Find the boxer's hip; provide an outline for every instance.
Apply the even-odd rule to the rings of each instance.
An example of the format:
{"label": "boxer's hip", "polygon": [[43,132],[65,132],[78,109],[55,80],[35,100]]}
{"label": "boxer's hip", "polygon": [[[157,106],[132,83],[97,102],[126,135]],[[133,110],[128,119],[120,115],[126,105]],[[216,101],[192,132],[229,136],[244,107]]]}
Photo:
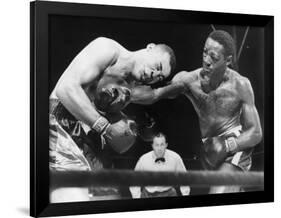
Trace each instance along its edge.
{"label": "boxer's hip", "polygon": [[50,130],[49,135],[49,144],[50,166],[50,170],[91,170],[88,162],[84,156],[81,148],[83,143],[83,139],[85,135],[80,123],[69,113],[57,99],[50,99],[49,122],[49,126]]}
{"label": "boxer's hip", "polygon": [[61,127],[69,134],[73,137],[78,136],[85,134],[82,127],[81,122],[76,119],[63,105],[58,99],[50,99],[49,110],[49,112],[50,116],[54,117]]}
{"label": "boxer's hip", "polygon": [[[105,168],[108,165],[112,165],[111,161],[108,156],[103,153],[95,151],[95,152],[90,148],[89,143],[92,143],[91,147],[96,144],[91,140],[84,130],[82,122],[78,121],[62,104],[58,99],[50,99],[49,118],[50,131],[49,138],[49,164],[50,170],[63,170],[61,171],[70,170],[78,170],[87,171],[101,169]],[[114,196],[116,199],[120,197],[119,189],[114,187],[89,187],[89,193],[91,197],[91,200],[97,200],[97,195],[105,200],[106,196]]]}
{"label": "boxer's hip", "polygon": [[55,154],[56,160],[64,160],[65,165],[74,165],[79,168],[77,162],[79,163],[78,159],[82,159],[84,163],[86,158],[92,170],[101,169],[107,167],[112,168],[112,162],[109,156],[106,151],[103,151],[101,145],[96,141],[92,139],[91,134],[86,134],[85,128],[85,124],[75,118],[61,103],[58,99],[50,99],[50,117],[49,115],[50,123],[50,154]]}

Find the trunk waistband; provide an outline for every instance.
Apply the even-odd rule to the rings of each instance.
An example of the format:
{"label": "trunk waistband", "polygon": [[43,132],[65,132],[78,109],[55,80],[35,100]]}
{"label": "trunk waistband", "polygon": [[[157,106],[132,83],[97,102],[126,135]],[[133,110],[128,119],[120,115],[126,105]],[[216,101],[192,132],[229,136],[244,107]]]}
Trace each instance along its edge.
{"label": "trunk waistband", "polygon": [[69,120],[76,121],[78,120],[64,107],[64,106],[60,101],[59,99],[55,99],[53,98],[49,100],[49,113],[50,115],[54,115],[56,118],[57,119],[65,119],[65,118]]}

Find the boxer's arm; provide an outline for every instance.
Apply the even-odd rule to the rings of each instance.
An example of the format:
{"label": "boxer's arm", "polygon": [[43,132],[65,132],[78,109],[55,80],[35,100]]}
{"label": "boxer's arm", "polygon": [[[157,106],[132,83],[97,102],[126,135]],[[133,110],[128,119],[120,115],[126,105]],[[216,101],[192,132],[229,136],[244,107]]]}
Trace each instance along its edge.
{"label": "boxer's arm", "polygon": [[174,98],[181,93],[183,89],[182,86],[182,85],[175,84],[171,84],[164,87],[153,89],[149,86],[139,86],[132,89],[132,93],[131,100],[132,103],[141,104],[152,104],[160,100],[161,99],[170,98]]}
{"label": "boxer's arm", "polygon": [[82,121],[91,127],[94,123],[100,116],[99,114],[92,105],[90,100],[84,91],[83,86],[93,82],[97,79],[100,75],[113,61],[116,53],[112,45],[110,45],[109,39],[102,38],[98,38],[92,42],[81,51],[74,59],[65,71],[62,76],[60,80],[56,89],[56,94],[62,103],[77,119]]}
{"label": "boxer's arm", "polygon": [[238,146],[238,150],[243,150],[248,148],[253,147],[259,143],[261,141],[262,137],[262,132],[259,115],[255,106],[254,99],[254,94],[250,83],[248,79],[242,79],[244,80],[238,82],[238,91],[239,93],[242,97],[243,102],[242,106],[241,121],[243,131],[242,133],[236,140]]}
{"label": "boxer's arm", "polygon": [[183,93],[187,87],[188,81],[186,77],[184,79],[184,73],[185,75],[186,71],[182,71],[175,75],[170,84],[166,86],[155,89],[153,89],[149,86],[139,86],[132,89],[132,93],[131,100],[132,103],[143,104],[152,104],[160,100],[161,99],[170,98],[174,98]]}

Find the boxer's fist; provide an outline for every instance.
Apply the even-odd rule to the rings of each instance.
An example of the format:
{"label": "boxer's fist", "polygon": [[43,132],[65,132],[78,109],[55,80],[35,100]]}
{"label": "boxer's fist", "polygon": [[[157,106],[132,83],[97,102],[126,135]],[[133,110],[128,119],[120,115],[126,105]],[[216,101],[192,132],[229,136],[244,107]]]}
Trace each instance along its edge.
{"label": "boxer's fist", "polygon": [[[94,128],[87,133],[88,144],[95,153],[99,153],[106,148],[110,148],[119,153],[123,153],[129,149],[134,143],[136,139],[137,131],[136,122],[131,119],[121,112],[116,113],[109,113],[104,115],[104,117],[107,121],[106,125],[102,131],[96,131]],[[100,127],[96,129],[101,129]]]}
{"label": "boxer's fist", "polygon": [[96,88],[94,96],[94,104],[98,109],[99,110],[106,113],[117,113],[119,112],[123,109],[129,104],[131,96],[131,91],[126,84],[125,81],[121,82],[116,79],[118,78],[108,77],[103,77],[99,82]]}
{"label": "boxer's fist", "polygon": [[226,145],[225,138],[223,137],[211,137],[213,138],[208,138],[204,143],[202,151],[202,157],[204,162],[213,168],[215,168],[219,166],[226,158],[228,155],[227,147]]}
{"label": "boxer's fist", "polygon": [[137,129],[136,124],[134,121],[127,118],[123,118],[111,124],[106,128],[106,129],[102,135],[102,137],[104,140],[106,145],[110,146],[112,149],[118,153],[123,153],[127,151],[135,142],[137,134]]}

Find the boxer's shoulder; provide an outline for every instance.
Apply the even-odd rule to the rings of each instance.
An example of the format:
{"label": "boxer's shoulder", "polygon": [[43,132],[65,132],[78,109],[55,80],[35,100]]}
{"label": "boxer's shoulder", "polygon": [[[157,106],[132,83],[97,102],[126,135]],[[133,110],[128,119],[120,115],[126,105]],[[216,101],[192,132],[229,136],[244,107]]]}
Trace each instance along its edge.
{"label": "boxer's shoulder", "polygon": [[[120,55],[121,50],[115,41],[108,38],[103,37],[99,37],[90,42],[82,51],[78,53],[66,70],[66,72],[72,72],[71,74],[80,75],[83,77],[86,75],[92,76],[93,69],[97,70],[97,71],[101,72],[109,66],[112,66],[117,60]],[[77,72],[81,72],[79,73],[77,74]],[[73,75],[70,76],[73,77]]]}
{"label": "boxer's shoulder", "polygon": [[254,103],[254,95],[252,87],[250,82],[248,78],[244,77],[240,77],[242,78],[237,82],[237,90],[239,94],[243,100],[243,101],[247,102],[251,102]]}
{"label": "boxer's shoulder", "polygon": [[230,80],[231,81],[234,83],[234,86],[238,94],[241,98],[245,100],[253,98],[250,96],[253,96],[253,92],[250,80],[246,77],[243,76],[237,72],[233,70],[230,70],[229,74]]}
{"label": "boxer's shoulder", "polygon": [[228,71],[227,76],[228,74],[229,79],[236,82],[243,82],[247,80],[247,78],[241,75],[241,74],[234,70],[229,68]]}
{"label": "boxer's shoulder", "polygon": [[102,57],[106,55],[107,57],[108,55],[117,58],[124,49],[125,51],[125,48],[116,41],[109,38],[103,37],[98,37],[89,43],[84,50],[89,55],[93,54],[95,55],[97,53]]}
{"label": "boxer's shoulder", "polygon": [[230,69],[229,74],[230,80],[234,82],[238,91],[242,91],[242,92],[249,89],[250,87],[251,89],[251,84],[248,78],[243,76],[236,71]]}
{"label": "boxer's shoulder", "polygon": [[199,75],[202,69],[203,68],[200,68],[196,69],[192,71],[191,70],[188,74],[189,80],[190,82],[194,82],[199,81]]}
{"label": "boxer's shoulder", "polygon": [[239,88],[246,89],[244,88],[249,89],[247,88],[251,87],[251,85],[250,80],[246,77],[240,75],[240,76],[236,78],[236,82]]}
{"label": "boxer's shoulder", "polygon": [[174,83],[180,82],[182,83],[189,84],[196,80],[197,76],[197,71],[199,70],[195,70],[191,71],[181,71],[175,75],[172,81]]}
{"label": "boxer's shoulder", "polygon": [[95,39],[90,43],[90,45],[97,44],[104,46],[120,46],[120,44],[114,40],[106,37],[99,37]]}

